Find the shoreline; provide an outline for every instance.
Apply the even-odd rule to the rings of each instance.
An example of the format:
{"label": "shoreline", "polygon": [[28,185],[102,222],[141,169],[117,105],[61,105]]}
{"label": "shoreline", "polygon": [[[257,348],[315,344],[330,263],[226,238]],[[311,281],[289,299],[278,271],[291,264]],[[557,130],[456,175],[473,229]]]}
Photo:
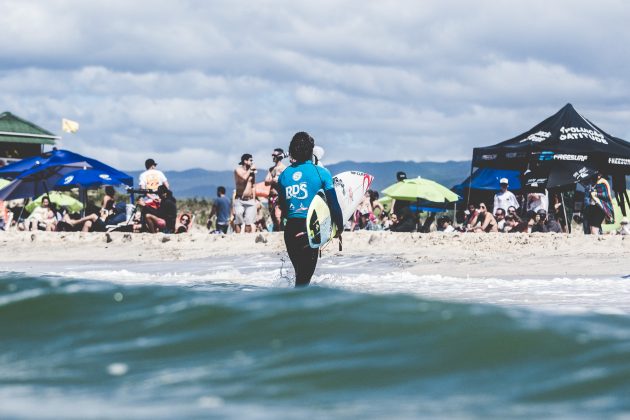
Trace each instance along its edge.
{"label": "shoreline", "polygon": [[[361,256],[369,260],[389,263],[393,270],[409,272],[418,275],[440,275],[460,277],[517,277],[530,276],[572,277],[625,276],[630,274],[627,259],[630,254],[630,237],[617,235],[543,234],[400,233],[377,231],[361,231],[344,234],[343,239],[343,250],[339,253],[337,241],[333,241],[321,252],[324,258],[340,259]],[[63,263],[76,262],[84,264],[114,261],[123,263],[144,262],[173,262],[199,259],[263,255],[269,257],[286,255],[282,233],[266,233],[220,235],[195,232],[180,235],[112,233],[36,232],[0,232],[0,254],[4,263],[0,267],[21,266],[25,263]]]}

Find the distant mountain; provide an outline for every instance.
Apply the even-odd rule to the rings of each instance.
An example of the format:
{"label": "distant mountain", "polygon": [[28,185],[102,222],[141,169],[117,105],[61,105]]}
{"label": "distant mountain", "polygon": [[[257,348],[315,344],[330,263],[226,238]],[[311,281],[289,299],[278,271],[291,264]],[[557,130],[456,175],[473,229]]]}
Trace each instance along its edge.
{"label": "distant mountain", "polygon": [[[449,188],[465,179],[470,173],[470,161],[426,162],[397,161],[383,162],[362,162],[344,161],[335,164],[327,165],[327,167],[333,175],[347,170],[357,170],[369,173],[375,177],[372,188],[377,191],[381,191],[396,181],[396,173],[403,170],[410,179],[419,176],[433,180]],[[215,197],[217,186],[224,185],[229,192],[234,186],[233,170],[219,171],[212,171],[201,169],[190,169],[182,171],[169,171],[165,172],[175,196],[181,198],[205,197],[210,198]],[[136,184],[141,171],[127,171],[129,175],[133,176]],[[257,177],[258,181],[264,180],[265,170],[260,170]]]}

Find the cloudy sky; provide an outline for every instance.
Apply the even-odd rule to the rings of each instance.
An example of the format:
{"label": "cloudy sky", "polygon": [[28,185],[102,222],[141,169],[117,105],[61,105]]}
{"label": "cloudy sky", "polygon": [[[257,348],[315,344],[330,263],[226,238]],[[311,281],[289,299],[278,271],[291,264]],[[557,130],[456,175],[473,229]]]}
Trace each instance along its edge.
{"label": "cloudy sky", "polygon": [[7,110],[61,135],[61,117],[76,120],[82,125],[78,134],[63,134],[62,147],[93,156],[124,170],[141,169],[147,156],[157,159],[161,169],[179,170],[196,167],[217,170],[232,169],[244,152],[252,153],[260,166],[269,165],[273,147],[286,147],[295,131],[307,130],[326,151],[325,162],[410,160],[419,161],[469,160],[474,146],[490,145],[517,135],[571,102],[577,110],[613,135],[630,140],[630,9],[624,1],[339,1],[207,1],[109,0],[104,2],[76,0],[3,0],[0,18],[0,111]]}

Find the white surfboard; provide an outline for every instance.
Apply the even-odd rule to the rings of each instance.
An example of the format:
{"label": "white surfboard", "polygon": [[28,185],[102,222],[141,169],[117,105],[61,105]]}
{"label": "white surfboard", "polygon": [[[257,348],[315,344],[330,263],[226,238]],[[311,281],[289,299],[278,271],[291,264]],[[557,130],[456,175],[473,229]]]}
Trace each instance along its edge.
{"label": "white surfboard", "polygon": [[[344,222],[350,219],[363,199],[366,191],[369,189],[373,180],[373,176],[363,172],[355,171],[346,171],[334,176],[333,181],[338,201],[341,209]],[[324,193],[321,190],[316,197],[312,201],[307,214],[307,232],[311,248],[320,248],[326,245],[335,235],[338,228],[343,230],[343,226],[337,227],[332,221],[330,211],[326,202]]]}

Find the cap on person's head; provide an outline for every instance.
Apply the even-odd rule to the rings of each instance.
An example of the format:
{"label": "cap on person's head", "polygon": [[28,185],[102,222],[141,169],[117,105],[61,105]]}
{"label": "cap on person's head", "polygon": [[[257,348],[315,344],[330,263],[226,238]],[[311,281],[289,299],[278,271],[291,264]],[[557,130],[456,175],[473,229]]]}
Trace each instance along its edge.
{"label": "cap on person's head", "polygon": [[150,158],[145,161],[145,167],[146,169],[150,169],[153,166],[157,166],[157,164],[154,159]]}
{"label": "cap on person's head", "polygon": [[504,177],[500,179],[500,184],[503,185],[508,185],[508,179]]}
{"label": "cap on person's head", "polygon": [[275,148],[272,154],[272,156],[276,157],[280,157],[282,160],[284,157],[284,150],[281,148]]}
{"label": "cap on person's head", "polygon": [[539,209],[536,213],[539,215],[545,215],[548,213],[543,209]]}
{"label": "cap on person's head", "polygon": [[405,172],[401,171],[398,171],[396,175],[397,180],[400,181],[407,179],[407,174]]}
{"label": "cap on person's head", "polygon": [[252,158],[253,156],[250,154],[246,153],[241,156],[241,161],[238,163],[242,165],[244,162]]}

